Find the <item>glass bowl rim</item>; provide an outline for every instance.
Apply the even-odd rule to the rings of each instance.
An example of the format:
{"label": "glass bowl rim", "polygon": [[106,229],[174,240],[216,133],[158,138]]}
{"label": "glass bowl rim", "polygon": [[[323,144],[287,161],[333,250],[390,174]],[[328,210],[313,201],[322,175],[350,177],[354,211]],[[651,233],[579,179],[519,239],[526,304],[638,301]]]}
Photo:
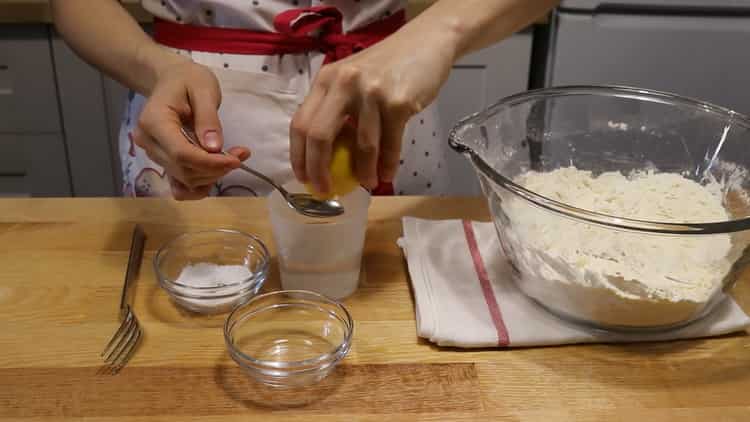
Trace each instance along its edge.
{"label": "glass bowl rim", "polygon": [[[261,370],[283,370],[287,372],[303,372],[316,371],[325,368],[344,358],[350,349],[354,330],[354,322],[347,308],[339,301],[328,297],[322,294],[305,290],[278,290],[254,296],[251,300],[234,308],[226,319],[224,326],[224,335],[225,343],[231,355],[239,358],[244,362],[236,362],[244,367],[250,365]],[[268,309],[272,306],[264,306],[247,317],[233,321],[236,314],[243,311],[248,307],[266,298],[288,294],[303,295],[315,302],[330,305],[343,313],[344,320],[337,317],[345,331],[343,340],[334,348],[316,357],[301,360],[280,362],[258,359],[246,354],[236,347],[231,339],[233,328],[240,322],[246,323],[246,319],[252,319],[254,313]]]}
{"label": "glass bowl rim", "polygon": [[[222,228],[212,229],[185,232],[173,237],[160,247],[153,259],[153,264],[156,275],[159,282],[167,291],[178,296],[196,299],[218,299],[234,297],[237,292],[221,295],[195,296],[187,293],[174,290],[175,286],[183,289],[187,292],[203,292],[220,289],[222,290],[236,287],[243,288],[253,285],[263,279],[268,271],[270,263],[270,254],[264,242],[257,236],[239,230]],[[232,236],[241,236],[248,240],[248,245],[260,246],[260,252],[257,254],[261,261],[258,270],[253,272],[251,276],[242,280],[220,286],[191,286],[171,280],[164,275],[160,268],[160,264],[162,260],[173,246],[180,241],[193,236],[201,235],[204,234],[228,234]],[[257,248],[252,249],[257,252]]]}
{"label": "glass bowl rim", "polygon": [[531,204],[572,219],[602,226],[631,231],[659,234],[681,234],[686,235],[731,233],[750,229],[750,215],[737,219],[711,222],[689,223],[653,221],[621,217],[576,207],[544,196],[527,189],[501,174],[490,165],[474,150],[462,142],[460,132],[465,126],[477,123],[496,113],[502,107],[513,106],[533,100],[579,95],[625,98],[658,103],[678,107],[687,107],[723,118],[750,131],[750,118],[733,110],[704,101],[667,92],[622,85],[569,85],[531,90],[502,98],[484,110],[465,117],[454,126],[449,135],[449,142],[452,149],[468,156],[475,167],[497,184]]}

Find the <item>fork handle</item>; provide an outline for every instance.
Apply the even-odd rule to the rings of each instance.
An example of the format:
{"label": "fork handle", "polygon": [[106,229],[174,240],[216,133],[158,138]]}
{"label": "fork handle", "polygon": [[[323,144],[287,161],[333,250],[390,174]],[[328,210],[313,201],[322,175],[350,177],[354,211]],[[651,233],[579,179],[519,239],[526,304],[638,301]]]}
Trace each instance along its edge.
{"label": "fork handle", "polygon": [[129,289],[132,282],[136,277],[138,273],[143,254],[145,239],[145,234],[140,225],[136,224],[133,232],[125,279],[122,292],[120,304],[120,311],[123,313],[127,306],[127,301]]}

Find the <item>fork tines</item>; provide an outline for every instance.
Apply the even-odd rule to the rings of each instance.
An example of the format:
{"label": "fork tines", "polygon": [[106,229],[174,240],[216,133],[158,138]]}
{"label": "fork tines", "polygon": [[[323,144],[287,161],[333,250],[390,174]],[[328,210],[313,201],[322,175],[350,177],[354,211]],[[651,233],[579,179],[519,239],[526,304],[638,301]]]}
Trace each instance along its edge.
{"label": "fork tines", "polygon": [[103,373],[116,374],[121,370],[129,360],[133,354],[142,336],[142,330],[137,318],[128,304],[124,309],[124,318],[118,329],[105,348],[101,355],[104,359],[105,365],[102,369]]}

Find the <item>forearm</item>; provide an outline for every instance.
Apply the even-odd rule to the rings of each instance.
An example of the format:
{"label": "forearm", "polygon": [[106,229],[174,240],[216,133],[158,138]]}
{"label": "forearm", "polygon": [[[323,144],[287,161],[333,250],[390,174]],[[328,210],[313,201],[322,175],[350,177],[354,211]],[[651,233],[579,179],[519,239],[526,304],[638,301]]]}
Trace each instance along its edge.
{"label": "forearm", "polygon": [[51,0],[55,24],[60,33],[79,56],[108,75],[132,89],[145,95],[150,93],[158,77],[160,71],[171,64],[186,60],[153,42],[126,10],[114,0]]}
{"label": "forearm", "polygon": [[438,44],[437,48],[447,48],[456,60],[469,53],[491,45],[507,37],[531,24],[554,7],[560,0],[439,0],[420,15],[406,25],[402,30],[422,39],[427,39]]}

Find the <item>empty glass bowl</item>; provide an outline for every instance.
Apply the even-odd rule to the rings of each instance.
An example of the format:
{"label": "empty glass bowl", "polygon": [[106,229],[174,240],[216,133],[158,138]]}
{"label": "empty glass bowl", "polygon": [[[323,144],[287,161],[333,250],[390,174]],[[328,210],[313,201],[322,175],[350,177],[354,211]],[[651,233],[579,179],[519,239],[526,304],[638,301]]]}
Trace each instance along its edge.
{"label": "empty glass bowl", "polygon": [[287,290],[259,295],[232,311],[224,326],[225,342],[231,357],[249,376],[266,385],[274,387],[300,387],[317,383],[328,375],[350,350],[354,326],[350,314],[341,303],[314,292]]}
{"label": "empty glass bowl", "polygon": [[[506,98],[484,111],[461,121],[450,134],[451,147],[467,156],[477,172],[488,202],[504,253],[511,263],[514,282],[526,295],[562,318],[608,330],[663,330],[683,325],[703,316],[722,301],[750,264],[750,120],[745,116],[711,104],[670,94],[630,87],[600,86],[574,86],[531,91]],[[570,197],[548,187],[574,185],[556,176],[568,171],[585,185]],[[580,177],[582,171],[603,179],[607,187],[594,191],[591,176]],[[652,205],[670,200],[670,212],[651,213]],[[724,209],[706,218],[705,205]],[[635,192],[629,181],[645,180]],[[529,180],[545,180],[535,185]]]}
{"label": "empty glass bowl", "polygon": [[157,253],[154,259],[154,269],[160,285],[172,298],[179,305],[191,311],[201,313],[219,313],[226,312],[256,295],[266,280],[269,267],[269,252],[261,240],[252,235],[235,230],[217,229],[182,234],[166,243]]}

